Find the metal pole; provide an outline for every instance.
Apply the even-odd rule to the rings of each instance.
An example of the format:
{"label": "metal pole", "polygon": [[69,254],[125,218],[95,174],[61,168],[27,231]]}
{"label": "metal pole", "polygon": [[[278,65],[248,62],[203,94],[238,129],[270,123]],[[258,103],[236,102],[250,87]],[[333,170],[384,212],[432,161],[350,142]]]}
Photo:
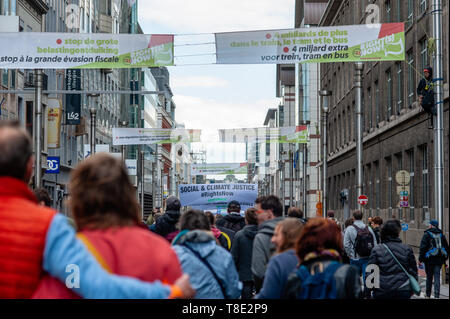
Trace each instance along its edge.
{"label": "metal pole", "polygon": [[293,144],[291,143],[289,143],[289,156],[290,174],[290,207],[292,207],[294,206],[293,201],[293,197],[294,193],[293,188],[294,171],[293,166],[293,152],[292,148]]}
{"label": "metal pole", "polygon": [[[121,147],[122,158],[123,162],[125,162],[126,156],[126,147],[127,146],[123,145]],[[124,128],[128,126],[128,122],[126,121],[122,121],[120,125],[120,126]]]}
{"label": "metal pole", "polygon": [[[356,98],[356,106],[355,110],[356,114],[356,141],[357,163],[357,183],[356,188],[357,194],[356,199],[362,194],[363,190],[362,182],[363,184],[363,169],[362,164],[363,160],[362,156],[363,151],[362,138],[362,80],[363,68],[364,66],[362,62],[355,62],[355,76]],[[360,204],[361,210],[362,208]]]}
{"label": "metal pole", "polygon": [[442,31],[442,23],[441,19],[442,13],[442,4],[441,0],[434,0],[432,5],[433,21],[433,36],[435,40],[436,48],[434,59],[434,68],[435,96],[436,114],[434,117],[434,172],[435,190],[434,195],[435,205],[435,215],[439,223],[440,228],[444,230],[443,207],[443,178],[444,174],[443,165],[443,108],[444,108],[442,92],[443,79],[442,66],[442,41],[441,37]]}
{"label": "metal pole", "polygon": [[156,206],[156,180],[155,175],[156,159],[153,159],[155,160],[151,163],[152,165],[152,208],[153,210]]}
{"label": "metal pole", "polygon": [[163,187],[164,173],[165,160],[162,160],[161,175],[160,186],[161,198],[160,196],[161,203],[160,207],[163,207],[164,199],[164,191]]}
{"label": "metal pole", "polygon": [[96,140],[95,142],[96,124],[96,109],[94,108],[90,108],[90,118],[91,116],[90,122],[91,120],[90,127],[91,130],[90,135],[90,148],[91,156],[95,154],[95,148]]}
{"label": "metal pole", "polygon": [[142,150],[140,151],[141,165],[141,219],[143,222],[144,218],[144,187],[145,169],[145,161],[144,163],[145,158],[145,154],[144,150]]}
{"label": "metal pole", "polygon": [[280,162],[280,168],[281,194],[281,199],[283,210],[283,217],[284,217],[286,212],[285,211],[285,182],[284,177],[285,179],[284,164],[283,159],[281,159]]}
{"label": "metal pole", "polygon": [[322,216],[326,217],[327,207],[327,196],[328,198],[327,189],[327,152],[328,154],[327,147],[327,127],[329,110],[328,107],[328,97],[333,93],[330,91],[322,90],[318,92],[321,97],[322,107],[322,143],[323,147],[322,162],[322,195],[323,193],[322,200]]}
{"label": "metal pole", "polygon": [[308,161],[307,154],[307,144],[305,143],[301,145],[303,145],[303,210],[305,218],[307,215],[308,217],[307,212],[307,182],[307,159]]}
{"label": "metal pole", "polygon": [[35,87],[36,85],[35,94],[35,107],[34,109],[35,123],[34,127],[35,133],[35,187],[38,188],[42,186],[42,135],[43,131],[42,126],[42,93],[43,85],[42,70],[36,68],[35,73]]}

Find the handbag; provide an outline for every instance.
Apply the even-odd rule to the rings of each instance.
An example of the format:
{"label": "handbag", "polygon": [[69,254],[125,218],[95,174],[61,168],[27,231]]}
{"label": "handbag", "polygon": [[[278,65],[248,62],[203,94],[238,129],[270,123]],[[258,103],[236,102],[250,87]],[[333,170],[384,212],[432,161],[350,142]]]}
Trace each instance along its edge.
{"label": "handbag", "polygon": [[419,296],[421,292],[421,288],[418,282],[413,276],[409,274],[406,270],[401,264],[386,244],[383,244],[383,245],[388,251],[392,256],[408,277],[411,290],[418,296]]}

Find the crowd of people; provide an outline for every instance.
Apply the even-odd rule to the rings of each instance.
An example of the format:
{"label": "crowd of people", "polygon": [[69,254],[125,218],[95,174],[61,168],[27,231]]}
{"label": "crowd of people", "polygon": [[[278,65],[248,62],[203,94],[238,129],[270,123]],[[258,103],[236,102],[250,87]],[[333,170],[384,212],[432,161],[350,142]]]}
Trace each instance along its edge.
{"label": "crowd of people", "polygon": [[[417,291],[418,269],[413,249],[400,240],[401,223],[394,219],[385,222],[379,217],[370,218],[366,225],[362,211],[353,211],[353,217],[340,224],[331,210],[326,217],[306,218],[298,207],[290,207],[284,217],[282,201],[275,195],[257,197],[254,206],[245,210],[245,216],[241,216],[241,207],[238,201],[229,201],[226,216],[189,208],[184,212],[179,199],[173,195],[167,198],[164,209],[156,209],[145,222],[141,220],[139,205],[123,162],[105,153],[93,155],[78,165],[71,174],[68,204],[74,224],[63,215],[50,208],[50,197],[42,190],[31,191],[28,185],[33,171],[32,143],[28,133],[15,122],[0,122],[0,298],[110,298],[285,299],[409,299]],[[448,258],[448,243],[436,220],[431,220],[420,244],[419,262],[424,264],[427,276],[426,295],[430,299],[434,278],[434,297],[439,299],[440,285],[440,268]]]}

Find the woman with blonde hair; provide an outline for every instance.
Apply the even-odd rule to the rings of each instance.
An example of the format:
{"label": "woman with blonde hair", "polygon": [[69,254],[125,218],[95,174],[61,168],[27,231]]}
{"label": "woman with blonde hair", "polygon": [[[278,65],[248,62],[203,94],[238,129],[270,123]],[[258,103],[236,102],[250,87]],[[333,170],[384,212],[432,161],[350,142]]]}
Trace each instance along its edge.
{"label": "woman with blonde hair", "polygon": [[284,290],[288,278],[291,272],[296,268],[298,261],[295,250],[295,246],[302,230],[304,226],[301,220],[293,217],[289,217],[278,223],[276,227],[271,241],[276,247],[276,254],[269,261],[265,276],[264,282],[261,290],[255,298],[258,299],[280,299]]}

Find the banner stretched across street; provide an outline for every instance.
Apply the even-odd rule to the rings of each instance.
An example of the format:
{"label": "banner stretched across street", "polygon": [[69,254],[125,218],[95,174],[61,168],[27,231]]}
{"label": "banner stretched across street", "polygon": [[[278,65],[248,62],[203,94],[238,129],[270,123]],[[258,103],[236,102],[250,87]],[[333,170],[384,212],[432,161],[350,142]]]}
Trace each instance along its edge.
{"label": "banner stretched across street", "polygon": [[405,46],[404,23],[387,23],[383,24],[372,24],[306,28],[262,31],[215,33],[216,42],[217,64],[250,64],[269,63],[282,64],[305,63],[342,62],[371,61],[401,61],[405,59]]}
{"label": "banner stretched across street", "polygon": [[241,206],[241,210],[245,210],[250,207],[253,207],[258,194],[258,188],[257,184],[233,183],[227,184],[222,183],[218,184],[183,184],[178,186],[180,201],[183,206],[189,206],[196,209],[200,209],[204,210],[209,209],[226,209],[229,202],[235,200],[239,202]]}
{"label": "banner stretched across street", "polygon": [[209,164],[191,164],[191,175],[221,175],[242,174],[247,174],[248,164],[246,163],[213,163]]}
{"label": "banner stretched across street", "polygon": [[180,128],[172,129],[142,128],[112,128],[112,137],[113,145],[130,145],[153,144],[178,143],[181,142],[200,142],[201,130],[183,129]]}
{"label": "banner stretched across street", "polygon": [[57,69],[80,68],[130,68],[149,67],[170,66],[174,64],[174,35],[121,34],[87,33],[11,32],[9,33],[0,33],[0,39],[9,45],[0,46],[0,69]]}
{"label": "banner stretched across street", "polygon": [[262,143],[308,143],[308,131],[307,126],[303,125],[302,126],[280,127],[243,128],[241,129],[219,129],[219,138],[220,142],[231,143],[257,142]]}

